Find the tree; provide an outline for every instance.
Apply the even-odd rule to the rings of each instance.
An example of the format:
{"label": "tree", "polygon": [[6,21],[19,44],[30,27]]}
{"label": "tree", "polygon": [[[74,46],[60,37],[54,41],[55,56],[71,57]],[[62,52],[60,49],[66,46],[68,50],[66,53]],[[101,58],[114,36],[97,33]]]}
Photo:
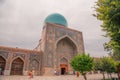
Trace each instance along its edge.
{"label": "tree", "polygon": [[94,63],[94,70],[96,71],[100,70],[101,72],[101,64],[100,60],[95,60]]}
{"label": "tree", "polygon": [[112,77],[111,73],[114,72],[115,72],[115,64],[113,59],[108,57],[103,57],[101,60],[103,70],[107,72],[108,75],[110,75],[111,79]]}
{"label": "tree", "polygon": [[98,17],[96,18],[100,20],[104,23],[101,25],[103,31],[107,32],[106,33],[105,37],[109,37],[110,39],[111,40],[107,43],[110,48],[111,48],[113,52],[112,52],[115,56],[116,54],[116,52],[120,54],[120,0],[99,0],[96,2],[95,11],[96,9],[96,14],[93,15],[96,17]]}
{"label": "tree", "polygon": [[105,69],[104,71],[103,66],[100,58],[99,60],[95,60],[94,63],[94,70],[96,71],[100,71],[101,72],[103,76],[103,80],[105,79],[105,74],[104,76]]}
{"label": "tree", "polygon": [[120,71],[120,61],[117,61],[115,65],[116,67],[117,72],[118,74],[117,73],[119,80],[120,80],[120,73],[119,75]]}
{"label": "tree", "polygon": [[94,61],[93,63],[93,58],[90,57],[89,54],[87,54],[83,53],[83,54],[80,55],[80,54],[76,56],[72,59],[70,63],[74,70],[80,72],[83,76],[85,80],[87,80],[86,74],[87,72],[92,70],[93,69]]}
{"label": "tree", "polygon": [[120,49],[118,52],[117,50],[113,52],[115,53],[110,56],[116,61],[120,61]]}
{"label": "tree", "polygon": [[108,57],[102,57],[104,58],[100,58],[97,62],[96,60],[95,62],[94,66],[95,65],[94,69],[96,70],[100,70],[102,72],[103,76],[103,80],[105,79],[104,71],[105,72],[107,72],[108,76],[109,79],[109,74],[112,80],[112,76],[111,73],[114,72],[115,72],[115,63],[113,59]]}
{"label": "tree", "polygon": [[115,49],[113,53],[112,49],[113,50],[109,44],[108,42],[108,44],[106,43],[102,46],[104,46],[105,51],[110,52],[108,53],[110,57],[114,59],[116,61],[120,61],[120,50]]}
{"label": "tree", "polygon": [[[95,11],[96,9],[96,14],[93,15],[96,17],[98,17],[96,18],[100,20],[104,23],[101,25],[103,31],[107,32],[106,33],[105,37],[109,37],[110,39],[111,40],[107,43],[108,45],[112,50],[112,57],[118,60],[120,60],[120,0],[99,0],[96,2]],[[118,74],[120,74],[119,71],[118,72],[117,70]],[[120,68],[120,64],[118,67]],[[119,79],[120,79],[120,78],[118,75]]]}

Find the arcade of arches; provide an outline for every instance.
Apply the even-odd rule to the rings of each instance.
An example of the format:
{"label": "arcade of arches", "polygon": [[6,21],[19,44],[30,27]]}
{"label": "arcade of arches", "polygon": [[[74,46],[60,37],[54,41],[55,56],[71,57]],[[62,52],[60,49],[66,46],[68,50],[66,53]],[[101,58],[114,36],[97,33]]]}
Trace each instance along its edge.
{"label": "arcade of arches", "polygon": [[42,75],[41,68],[42,68],[40,64],[42,60],[41,61],[42,57],[42,52],[34,50],[35,51],[31,50],[22,49],[18,48],[20,49],[16,48],[6,47],[0,46],[0,75],[27,75],[28,71],[34,70],[36,72],[33,74],[38,75]]}
{"label": "arcade of arches", "polygon": [[70,65],[70,61],[73,57],[79,53],[85,52],[84,51],[84,46],[83,41],[82,32],[65,27],[62,25],[49,23],[45,23],[42,33],[41,38],[36,48],[32,50],[17,48],[19,47],[15,48],[2,46],[0,46],[0,75],[4,74],[5,75],[28,75],[27,73],[32,70],[33,72],[34,70],[34,75],[54,75],[54,70],[57,70],[61,75],[68,74],[72,74],[73,72],[73,70]]}

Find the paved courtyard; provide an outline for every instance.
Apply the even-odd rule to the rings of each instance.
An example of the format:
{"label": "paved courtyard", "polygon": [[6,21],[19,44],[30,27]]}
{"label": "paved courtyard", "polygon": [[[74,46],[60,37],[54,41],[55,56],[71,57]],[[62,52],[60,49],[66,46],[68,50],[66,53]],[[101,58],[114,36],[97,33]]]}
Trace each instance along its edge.
{"label": "paved courtyard", "polygon": [[[61,76],[34,76],[34,78],[30,79],[29,76],[0,76],[0,80],[85,80],[82,78],[84,77],[80,75],[79,77],[76,77],[76,75],[65,75]],[[87,74],[87,79],[90,80],[101,80],[102,78],[102,74]],[[111,76],[116,77],[116,75],[114,74]],[[108,76],[106,75],[105,75],[106,77]]]}

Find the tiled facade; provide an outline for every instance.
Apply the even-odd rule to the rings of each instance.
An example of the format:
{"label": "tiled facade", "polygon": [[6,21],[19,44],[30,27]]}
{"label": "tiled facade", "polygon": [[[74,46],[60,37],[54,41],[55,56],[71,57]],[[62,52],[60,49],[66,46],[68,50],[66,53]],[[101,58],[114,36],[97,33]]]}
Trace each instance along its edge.
{"label": "tiled facade", "polygon": [[[34,69],[35,70],[35,74],[38,75],[42,74],[41,70],[42,72],[42,65],[40,65],[42,62],[42,54],[43,56],[42,52],[34,50],[29,50],[16,48],[6,47],[0,46],[0,58],[4,58],[5,62],[4,71],[4,75],[16,75],[14,74],[23,75],[27,75],[27,71]],[[15,70],[16,72],[16,73],[10,71],[12,71],[12,67],[14,64],[12,63],[16,60],[19,60],[17,61],[21,60],[22,63],[23,61],[23,65],[18,65],[14,66],[15,67],[17,68],[16,69],[20,69],[18,68],[17,67],[21,66],[20,67],[22,66],[23,68],[21,72],[23,72],[19,74],[20,71]],[[2,62],[1,60],[0,62]],[[1,64],[0,66],[1,68]]]}
{"label": "tiled facade", "polygon": [[[5,47],[1,46],[0,49],[0,64],[3,64],[4,68],[2,67],[4,70],[4,74],[7,75],[13,75],[17,74],[17,70],[13,70],[15,69],[19,69],[18,72],[20,75],[27,75],[27,72],[31,70],[34,70],[34,74],[37,75],[53,75],[55,70],[61,74],[66,74],[64,73],[70,74],[73,72],[72,68],[71,68],[69,63],[70,61],[76,54],[81,53],[84,51],[84,46],[83,41],[82,32],[76,30],[70,29],[61,25],[49,23],[46,23],[43,28],[42,35],[38,45],[34,50],[30,50],[15,48]],[[23,72],[19,72],[20,68],[22,71]],[[1,68],[1,65],[0,66]],[[2,72],[1,73],[2,75]]]}

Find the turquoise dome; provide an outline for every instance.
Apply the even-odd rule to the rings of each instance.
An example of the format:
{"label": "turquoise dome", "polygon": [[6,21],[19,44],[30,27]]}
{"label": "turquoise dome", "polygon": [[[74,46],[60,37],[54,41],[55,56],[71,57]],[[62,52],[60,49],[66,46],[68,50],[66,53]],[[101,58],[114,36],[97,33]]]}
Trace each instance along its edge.
{"label": "turquoise dome", "polygon": [[47,22],[51,23],[58,24],[62,25],[66,27],[68,26],[66,19],[64,18],[65,17],[57,13],[55,13],[50,15],[45,19],[45,24]]}

